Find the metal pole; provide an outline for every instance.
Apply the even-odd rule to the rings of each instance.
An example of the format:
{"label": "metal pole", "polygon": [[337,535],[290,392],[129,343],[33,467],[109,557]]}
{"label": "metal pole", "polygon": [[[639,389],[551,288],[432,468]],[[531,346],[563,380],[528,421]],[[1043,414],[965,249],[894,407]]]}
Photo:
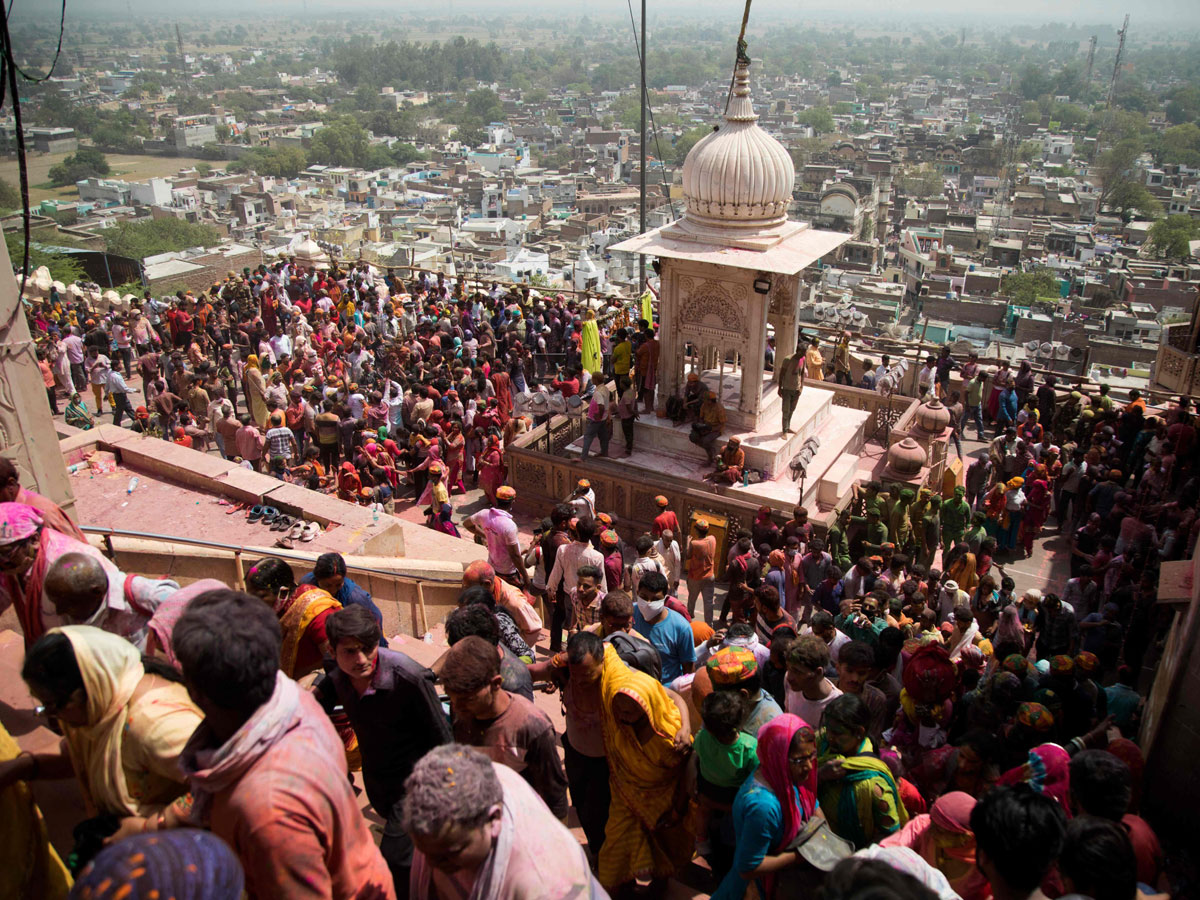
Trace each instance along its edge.
{"label": "metal pole", "polygon": [[[640,56],[641,80],[640,158],[640,233],[644,234],[647,229],[647,108],[646,52],[646,27],[647,19],[646,0],[641,1],[641,52]],[[639,254],[639,283],[636,296],[640,296],[645,289],[646,279],[646,258],[644,254]]]}

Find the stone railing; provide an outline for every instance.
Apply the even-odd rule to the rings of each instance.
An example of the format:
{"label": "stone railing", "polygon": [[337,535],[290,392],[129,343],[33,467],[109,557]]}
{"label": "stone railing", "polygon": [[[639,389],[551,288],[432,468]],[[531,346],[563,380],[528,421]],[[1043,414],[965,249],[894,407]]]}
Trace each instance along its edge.
{"label": "stone railing", "polygon": [[896,394],[889,398],[877,392],[830,382],[821,382],[821,388],[833,391],[832,405],[866,411],[872,415],[863,425],[864,441],[890,445],[889,435],[896,429],[909,427],[918,402],[915,398]]}
{"label": "stone railing", "polygon": [[1191,394],[1195,392],[1199,357],[1165,342],[1159,346],[1155,362],[1153,381],[1153,387],[1176,394]]}
{"label": "stone railing", "polygon": [[[693,514],[709,514],[727,520],[726,535],[752,523],[759,504],[695,479],[646,472],[640,477],[621,463],[594,455],[585,461],[564,455],[563,449],[582,435],[583,418],[558,415],[515,439],[505,450],[509,471],[509,482],[517,491],[517,507],[543,517],[553,505],[566,499],[580,478],[588,478],[596,495],[596,507],[618,517],[618,529],[625,538],[646,532],[658,511],[653,498],[665,495],[683,524],[689,522]],[[916,399],[897,395],[889,399],[871,391],[824,382],[819,389],[833,392],[832,405],[871,412],[863,427],[863,440],[884,445],[889,435],[911,426],[918,403]],[[785,518],[800,499],[800,483],[796,483],[795,497],[771,503]],[[822,530],[828,514],[810,509],[812,523]]]}

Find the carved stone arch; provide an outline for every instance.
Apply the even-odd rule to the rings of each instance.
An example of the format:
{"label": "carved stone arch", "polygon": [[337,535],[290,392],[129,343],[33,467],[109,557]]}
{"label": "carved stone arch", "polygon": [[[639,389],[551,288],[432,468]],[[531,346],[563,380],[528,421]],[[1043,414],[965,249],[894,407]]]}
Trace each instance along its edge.
{"label": "carved stone arch", "polygon": [[710,330],[715,330],[743,337],[746,332],[746,319],[731,293],[716,281],[706,281],[688,292],[680,310],[680,324],[684,327],[690,326]]}

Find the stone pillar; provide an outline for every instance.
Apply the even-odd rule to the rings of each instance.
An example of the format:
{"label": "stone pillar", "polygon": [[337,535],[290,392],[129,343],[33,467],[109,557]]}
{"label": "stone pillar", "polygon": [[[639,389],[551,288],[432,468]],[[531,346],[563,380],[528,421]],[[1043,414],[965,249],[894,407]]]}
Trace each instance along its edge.
{"label": "stone pillar", "polygon": [[754,293],[750,293],[752,308],[747,310],[748,341],[741,374],[741,408],[752,417],[753,429],[758,430],[760,424],[761,405],[763,386],[763,376],[766,342],[767,316],[768,312],[766,298]]}
{"label": "stone pillar", "polygon": [[678,391],[683,379],[682,345],[678,338],[678,320],[679,308],[678,283],[670,261],[664,259],[659,300],[659,323],[658,337],[660,348],[656,389],[656,412],[660,415],[665,415],[666,401]]}
{"label": "stone pillar", "polygon": [[12,269],[6,246],[0,254],[0,452],[12,461],[18,472],[22,486],[48,497],[69,513],[73,511],[74,497],[49,408],[42,376],[38,367],[33,343],[18,295],[19,281],[11,275]]}

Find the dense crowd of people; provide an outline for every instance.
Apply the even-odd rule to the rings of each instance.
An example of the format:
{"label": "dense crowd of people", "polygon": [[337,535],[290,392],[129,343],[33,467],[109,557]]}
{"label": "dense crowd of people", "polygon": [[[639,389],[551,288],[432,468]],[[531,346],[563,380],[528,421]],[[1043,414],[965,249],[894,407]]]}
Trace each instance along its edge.
{"label": "dense crowd of people", "polygon": [[[1152,416],[1137,395],[1120,408],[1108,394],[1060,396],[1054,382],[931,357],[923,389],[946,397],[955,429],[995,422],[996,436],[949,499],[903,485],[868,482],[823,535],[800,506],[782,523],[768,506],[722,546],[703,517],[684,523],[662,495],[648,533],[630,536],[584,479],[522,540],[503,461],[506,444],[562,401],[584,409],[584,452],[607,453],[615,417],[631,449],[638,415],[653,406],[658,347],[648,309],[634,327],[586,304],[421,277],[408,284],[365,267],[313,271],[285,259],[189,295],[96,319],[57,296],[30,309],[51,404],[67,392],[67,423],[88,428],[107,402],[116,422],[194,447],[212,441],[226,458],[388,511],[402,490],[428,510],[430,526],[485,544],[488,559],[467,566],[441,657],[427,667],[387,645],[380,610],[339,554],[323,554],[307,573],[274,556],[253,563],[241,592],[212,579],[185,585],[123,573],[49,500],[19,486],[15,469],[0,459],[0,610],[14,606],[27,644],[22,678],[64,738],[61,752],[23,753],[0,732],[0,795],[29,837],[6,868],[31,896],[130,897],[494,898],[664,896],[674,878],[723,898],[849,897],[1133,900],[1165,886],[1163,849],[1140,811],[1140,674],[1155,627],[1158,564],[1187,556],[1197,536],[1199,441],[1186,403]],[[76,776],[88,808],[65,863],[51,850],[24,782]],[[1003,562],[1031,550],[1051,516],[1070,537],[1071,578],[1058,594],[1017,586]],[[741,477],[737,442],[717,448],[723,411],[693,379],[675,406],[723,478]],[[789,392],[826,375],[850,383],[849,341],[840,337],[827,367],[816,341],[780,363]],[[472,481],[484,489],[485,508],[455,523],[449,498]],[[126,394],[136,365],[147,401],[132,410]],[[562,703],[563,733],[543,710],[548,693]],[[355,796],[360,783],[376,822],[372,829]],[[949,392],[951,369],[960,369],[966,397]]]}

